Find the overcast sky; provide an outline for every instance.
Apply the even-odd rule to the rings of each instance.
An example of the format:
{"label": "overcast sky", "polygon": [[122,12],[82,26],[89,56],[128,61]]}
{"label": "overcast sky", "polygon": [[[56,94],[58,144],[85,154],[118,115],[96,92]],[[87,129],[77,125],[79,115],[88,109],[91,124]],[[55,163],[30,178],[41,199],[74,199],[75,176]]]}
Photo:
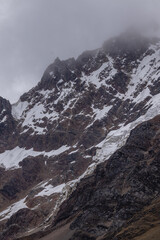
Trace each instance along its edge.
{"label": "overcast sky", "polygon": [[97,48],[101,46],[104,41],[110,37],[118,34],[126,29],[129,25],[146,23],[153,20],[159,22],[160,0],[0,0],[0,95],[10,100],[12,103],[17,101],[21,94],[28,90],[37,84],[40,80],[45,69],[48,65],[52,63],[57,56],[61,59],[65,59],[71,57],[76,57],[85,50]]}

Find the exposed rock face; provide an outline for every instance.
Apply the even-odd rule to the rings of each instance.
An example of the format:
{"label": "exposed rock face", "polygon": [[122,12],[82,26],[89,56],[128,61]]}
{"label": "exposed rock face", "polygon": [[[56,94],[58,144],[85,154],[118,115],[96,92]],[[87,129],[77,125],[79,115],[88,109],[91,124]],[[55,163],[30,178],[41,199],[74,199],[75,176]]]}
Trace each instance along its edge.
{"label": "exposed rock face", "polygon": [[1,97],[0,98],[0,152],[2,152],[6,149],[9,149],[13,144],[13,139],[14,137],[16,141],[16,122],[11,113],[11,104],[5,99]]}
{"label": "exposed rock face", "polygon": [[[140,123],[153,117],[160,113],[159,101],[160,97],[159,85],[160,71],[159,65],[160,59],[160,41],[156,39],[148,39],[144,37],[127,33],[108,41],[99,49],[85,52],[76,59],[70,59],[63,61],[57,58],[46,70],[40,82],[32,89],[23,95],[17,103],[11,106],[7,100],[0,98],[0,135],[0,228],[4,239],[23,237],[28,234],[36,239],[36,234],[41,234],[46,226],[79,213],[81,205],[84,213],[78,216],[72,223],[70,231],[73,229],[75,239],[84,239],[89,229],[88,239],[94,239],[105,234],[113,229],[119,231],[120,227],[137,211],[141,211],[142,200],[133,208],[133,212],[125,209],[126,196],[134,199],[135,190],[138,186],[137,198],[141,198],[146,205],[150,203],[155,193],[151,192],[150,197],[146,195],[140,197],[142,191],[138,174],[135,185],[131,181],[131,163],[137,159],[136,164],[140,164],[141,170],[141,160],[148,156],[146,152],[157,131],[148,127],[148,137],[144,131],[143,139],[134,133],[134,141],[131,134],[126,146],[112,156],[108,163],[98,165],[97,170],[91,175],[98,163],[105,161],[118,149],[123,146],[131,130]],[[125,184],[124,189],[119,187],[125,178],[131,188],[129,190]],[[71,195],[68,210],[65,206],[66,202],[60,207],[63,201]],[[83,224],[84,221],[88,222],[95,216],[93,226]],[[101,217],[105,222],[111,220],[105,226],[98,221]],[[82,205],[77,201],[73,206],[72,204],[78,195]],[[25,215],[27,219],[20,224],[20,219]],[[126,162],[126,157],[131,159],[131,152],[134,158]],[[30,218],[34,217],[30,224],[26,225]],[[91,202],[85,206],[88,197]],[[141,142],[141,152],[137,144]],[[103,188],[108,188],[107,196]],[[83,188],[87,188],[87,193],[83,192]],[[98,191],[97,184],[102,187]],[[77,191],[72,194],[77,185]],[[96,199],[101,201],[99,206]],[[85,213],[83,206],[87,209]],[[124,211],[126,215],[123,220]],[[128,143],[132,139],[132,144]],[[120,205],[116,205],[118,200]],[[59,207],[60,210],[56,218]],[[82,178],[81,183],[77,184]],[[16,225],[12,224],[15,220]],[[132,209],[132,200],[130,204]],[[137,130],[142,133],[141,129]]]}
{"label": "exposed rock face", "polygon": [[[133,239],[139,235],[138,231],[134,233],[128,231],[128,235],[123,229],[123,227],[127,228],[133,221],[140,221],[143,215],[141,215],[146,206],[150,206],[153,200],[160,198],[160,165],[159,160],[160,150],[160,115],[152,120],[141,124],[131,132],[130,136],[125,145],[113,154],[108,161],[99,165],[90,177],[82,179],[73,193],[62,205],[53,225],[67,218],[72,217],[73,220],[70,228],[75,231],[71,239],[77,240],[82,239],[84,235],[86,239],[103,239],[107,240],[118,239]],[[136,214],[139,213],[139,218],[136,219]],[[143,224],[138,228],[144,228]],[[154,225],[149,227],[150,230]],[[159,216],[157,221],[160,221]]]}

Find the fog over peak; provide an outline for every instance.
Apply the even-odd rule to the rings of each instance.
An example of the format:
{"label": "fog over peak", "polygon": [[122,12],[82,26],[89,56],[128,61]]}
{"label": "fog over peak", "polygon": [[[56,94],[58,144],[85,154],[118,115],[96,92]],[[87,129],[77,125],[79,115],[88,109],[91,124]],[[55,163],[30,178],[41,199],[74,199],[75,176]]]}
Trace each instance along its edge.
{"label": "fog over peak", "polygon": [[1,86],[0,91],[0,95],[8,99],[12,102],[17,101],[21,94],[37,84],[41,77],[46,67],[53,62],[55,58],[66,59],[70,57],[76,57],[84,51],[100,47],[106,39],[119,34],[124,31],[130,26],[138,28],[143,32],[147,32],[151,34],[159,35],[159,29],[160,19],[159,14],[160,4],[160,0],[66,0],[0,0],[0,77]]}

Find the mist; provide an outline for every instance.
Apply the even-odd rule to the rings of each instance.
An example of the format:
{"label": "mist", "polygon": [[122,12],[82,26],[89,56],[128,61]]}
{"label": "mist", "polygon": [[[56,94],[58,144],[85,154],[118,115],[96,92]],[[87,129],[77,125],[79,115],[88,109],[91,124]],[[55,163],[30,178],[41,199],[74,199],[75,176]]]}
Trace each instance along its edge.
{"label": "mist", "polygon": [[160,4],[160,0],[0,0],[0,96],[10,100],[12,103],[17,101],[22,94],[36,85],[41,78],[43,73],[48,65],[52,63],[57,56],[61,59],[66,59],[70,57],[76,57],[84,51],[100,47],[104,41],[111,37],[119,34],[127,29],[132,25],[140,29],[149,31],[159,36],[159,29],[160,19],[159,14]]}

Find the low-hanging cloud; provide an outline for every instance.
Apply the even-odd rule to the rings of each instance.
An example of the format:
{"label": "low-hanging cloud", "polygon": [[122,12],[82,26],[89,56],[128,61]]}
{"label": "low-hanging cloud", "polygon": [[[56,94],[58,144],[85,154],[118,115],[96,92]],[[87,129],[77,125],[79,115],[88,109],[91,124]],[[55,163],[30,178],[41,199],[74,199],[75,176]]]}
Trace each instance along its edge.
{"label": "low-hanging cloud", "polygon": [[12,102],[17,101],[20,95],[35,85],[40,79],[45,69],[57,56],[63,59],[71,57],[77,57],[82,51],[99,47],[108,38],[118,34],[131,25],[146,26],[151,22],[160,23],[159,13],[160,5],[160,0],[0,0],[0,89],[0,95],[8,99]]}

